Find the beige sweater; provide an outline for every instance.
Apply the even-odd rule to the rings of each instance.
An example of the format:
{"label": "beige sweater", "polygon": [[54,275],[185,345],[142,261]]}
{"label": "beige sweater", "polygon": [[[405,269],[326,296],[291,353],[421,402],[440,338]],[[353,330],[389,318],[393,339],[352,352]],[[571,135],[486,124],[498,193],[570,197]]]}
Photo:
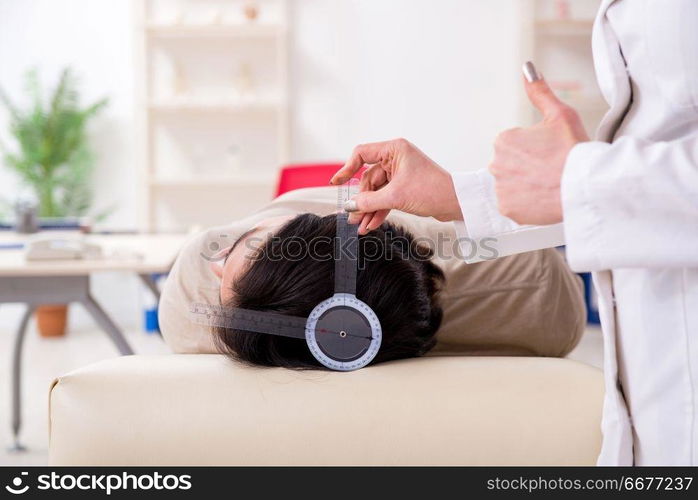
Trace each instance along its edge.
{"label": "beige sweater", "polygon": [[[441,297],[444,319],[437,336],[438,342],[431,354],[513,355],[565,356],[577,343],[585,327],[585,312],[581,281],[570,271],[561,255],[554,248],[469,265],[454,255],[453,248],[457,237],[452,224],[392,211],[389,220],[413,233],[416,237],[450,241],[433,260],[446,274],[446,285]],[[219,305],[219,281],[210,270],[206,257],[214,255],[217,249],[229,246],[243,233],[263,219],[276,216],[311,212],[320,215],[336,212],[336,188],[327,187],[296,190],[279,197],[263,209],[248,217],[225,226],[215,227],[193,237],[182,250],[165,284],[159,308],[159,321],[164,338],[175,353],[216,353],[209,328],[191,323],[188,312],[192,301]]]}

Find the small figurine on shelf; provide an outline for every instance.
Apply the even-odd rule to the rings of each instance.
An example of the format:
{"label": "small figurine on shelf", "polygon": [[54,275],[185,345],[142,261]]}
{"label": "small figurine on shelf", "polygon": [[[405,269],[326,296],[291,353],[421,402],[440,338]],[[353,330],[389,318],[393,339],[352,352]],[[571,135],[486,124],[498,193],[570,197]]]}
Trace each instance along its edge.
{"label": "small figurine on shelf", "polygon": [[174,63],[173,88],[174,95],[178,97],[182,97],[188,93],[189,89],[187,78],[185,73],[179,64]]}
{"label": "small figurine on shelf", "polygon": [[237,173],[241,171],[241,148],[238,144],[234,143],[227,148],[226,152],[228,168],[228,173]]}
{"label": "small figurine on shelf", "polygon": [[240,66],[236,79],[236,86],[235,84],[239,99],[248,99],[254,96],[255,86],[252,69],[250,64],[244,61]]}
{"label": "small figurine on shelf", "polygon": [[570,5],[568,0],[555,0],[555,14],[557,19],[562,20],[566,20],[570,19]]}
{"label": "small figurine on shelf", "polygon": [[175,25],[179,25],[183,24],[185,16],[185,14],[182,8],[180,8],[176,10],[175,11],[172,18],[172,24]]}
{"label": "small figurine on shelf", "polygon": [[256,1],[250,0],[245,2],[243,7],[243,11],[245,18],[249,21],[254,21],[258,18],[259,14],[259,7]]}
{"label": "small figurine on shelf", "polygon": [[212,20],[212,24],[216,25],[221,24],[223,23],[224,19],[224,12],[221,10],[217,10],[213,12]]}

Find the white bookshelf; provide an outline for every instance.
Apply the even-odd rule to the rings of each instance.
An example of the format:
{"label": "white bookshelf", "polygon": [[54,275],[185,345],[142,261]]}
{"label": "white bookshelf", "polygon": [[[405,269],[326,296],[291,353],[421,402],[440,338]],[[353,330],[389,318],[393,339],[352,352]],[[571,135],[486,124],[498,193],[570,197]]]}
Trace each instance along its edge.
{"label": "white bookshelf", "polygon": [[[141,145],[141,226],[144,231],[185,231],[193,225],[208,226],[226,223],[249,214],[271,199],[280,166],[287,162],[289,145],[287,48],[288,24],[287,0],[133,0],[135,4],[136,60],[139,70],[137,104],[140,116],[138,131]],[[245,16],[245,10],[254,7],[259,15],[253,20]]]}
{"label": "white bookshelf", "polygon": [[[561,99],[579,111],[587,130],[592,138],[598,124],[608,108],[600,93],[595,78],[591,46],[591,39],[594,17],[601,0],[569,0],[562,2],[555,0],[524,0],[520,6],[524,22],[522,46],[523,60],[532,60]],[[526,96],[522,94],[521,116],[524,123],[530,124],[535,122],[541,118],[532,107]]]}
{"label": "white bookshelf", "polygon": [[175,38],[204,37],[253,38],[278,38],[285,34],[285,26],[281,25],[267,25],[253,24],[253,21],[248,21],[248,24],[232,25],[225,26],[218,24],[205,25],[201,26],[191,25],[159,25],[151,24],[146,26],[146,31],[148,35],[152,37]]}

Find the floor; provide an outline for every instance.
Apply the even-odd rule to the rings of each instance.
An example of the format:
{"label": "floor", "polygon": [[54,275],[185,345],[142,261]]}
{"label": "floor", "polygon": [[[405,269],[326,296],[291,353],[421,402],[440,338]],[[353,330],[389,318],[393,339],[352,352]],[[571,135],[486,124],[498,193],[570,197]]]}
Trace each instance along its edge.
{"label": "floor", "polygon": [[[75,369],[100,360],[117,356],[117,351],[106,335],[94,327],[86,326],[72,330],[62,339],[48,339],[39,337],[33,325],[28,332],[24,348],[23,391],[23,421],[21,435],[21,441],[28,451],[21,453],[8,453],[8,447],[12,442],[10,426],[10,364],[14,334],[14,326],[4,321],[0,325],[0,355],[3,359],[0,365],[4,373],[0,385],[0,465],[46,465],[48,454],[47,446],[48,440],[48,408],[47,391],[54,378]],[[125,333],[129,342],[137,354],[160,354],[169,352],[159,335],[145,333],[133,328]]]}
{"label": "floor", "polygon": [[[0,465],[45,465],[47,461],[47,389],[55,377],[82,366],[117,355],[115,349],[104,334],[89,325],[76,327],[62,339],[40,339],[32,325],[26,340],[24,355],[23,425],[20,439],[29,451],[21,453],[10,453],[7,449],[11,443],[10,420],[10,401],[9,366],[15,323],[5,320],[0,323],[0,355],[4,358],[2,364],[5,376],[0,384]],[[585,334],[579,346],[570,354],[570,358],[600,367],[602,362],[602,347],[600,330],[591,327]],[[154,334],[147,334],[134,328],[126,333],[129,342],[138,354],[156,354],[169,352],[159,336]]]}

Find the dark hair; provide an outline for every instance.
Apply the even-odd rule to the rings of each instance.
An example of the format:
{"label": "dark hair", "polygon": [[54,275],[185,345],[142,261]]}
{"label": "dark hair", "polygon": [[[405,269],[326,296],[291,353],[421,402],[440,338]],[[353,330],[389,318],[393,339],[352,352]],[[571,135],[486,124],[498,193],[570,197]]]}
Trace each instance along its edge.
{"label": "dark hair", "polygon": [[[383,338],[380,350],[373,362],[378,362],[420,356],[430,350],[436,342],[434,337],[443,316],[438,301],[438,292],[445,280],[442,271],[430,261],[432,254],[431,250],[416,243],[413,236],[401,228],[385,222],[377,229],[359,239],[357,286],[356,296],[372,308],[381,322]],[[233,300],[223,306],[275,312],[306,318],[313,308],[334,294],[334,266],[336,223],[336,215],[322,217],[312,214],[302,214],[288,222],[262,245],[246,270],[233,284]],[[320,368],[305,342],[298,339],[218,328],[214,337],[220,351],[249,364],[295,368]]]}

